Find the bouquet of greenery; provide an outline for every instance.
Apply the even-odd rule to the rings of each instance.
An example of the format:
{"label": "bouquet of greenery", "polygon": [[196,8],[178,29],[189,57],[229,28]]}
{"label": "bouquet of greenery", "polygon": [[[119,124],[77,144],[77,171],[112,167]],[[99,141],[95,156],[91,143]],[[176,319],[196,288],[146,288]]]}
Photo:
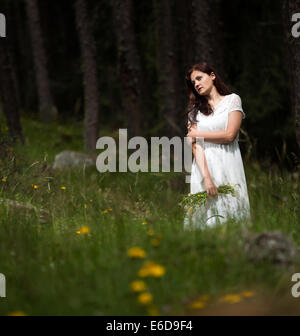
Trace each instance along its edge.
{"label": "bouquet of greenery", "polygon": [[[183,197],[182,201],[179,203],[181,206],[188,207],[192,207],[196,205],[200,206],[206,203],[207,197],[207,191],[197,193],[188,195]],[[219,194],[230,194],[233,196],[235,196],[233,187],[229,185],[220,185],[217,189]]]}

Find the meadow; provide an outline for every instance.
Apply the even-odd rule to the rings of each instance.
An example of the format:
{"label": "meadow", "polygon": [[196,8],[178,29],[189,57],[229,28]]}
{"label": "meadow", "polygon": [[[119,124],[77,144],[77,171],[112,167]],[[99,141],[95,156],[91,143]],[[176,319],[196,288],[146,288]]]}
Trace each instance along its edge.
{"label": "meadow", "polygon": [[[244,163],[250,201],[252,219],[250,223],[232,220],[220,226],[203,230],[183,231],[184,210],[178,205],[182,198],[190,191],[182,173],[100,173],[93,167],[60,171],[52,170],[54,156],[64,149],[82,151],[82,128],[80,123],[47,125],[32,119],[23,119],[22,123],[27,141],[25,147],[19,143],[4,146],[6,155],[1,158],[0,175],[0,197],[30,204],[48,211],[49,215],[45,221],[40,220],[38,213],[26,213],[11,209],[0,202],[0,272],[6,276],[6,298],[0,298],[0,315],[201,315],[210,307],[216,307],[222,303],[231,307],[263,296],[267,299],[290,297],[291,274],[300,270],[300,262],[296,262],[292,269],[281,268],[266,261],[255,263],[249,260],[244,252],[241,229],[246,227],[251,232],[259,232],[280,230],[292,238],[296,246],[300,248],[299,205],[299,178],[298,173],[272,167],[248,157]],[[8,133],[2,122],[1,134]]]}

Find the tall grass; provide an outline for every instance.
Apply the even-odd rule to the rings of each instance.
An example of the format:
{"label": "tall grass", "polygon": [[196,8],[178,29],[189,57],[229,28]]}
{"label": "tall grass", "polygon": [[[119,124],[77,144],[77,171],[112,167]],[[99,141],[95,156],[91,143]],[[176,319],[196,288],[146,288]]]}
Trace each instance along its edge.
{"label": "tall grass", "polygon": [[[55,125],[49,126],[30,120],[23,120],[24,131],[27,136],[27,145],[15,144],[14,149],[16,160],[15,167],[9,160],[1,166],[1,178],[6,177],[6,182],[0,182],[1,197],[25,202],[47,210],[50,214],[47,223],[41,222],[35,213],[25,215],[0,203],[0,272],[6,275],[7,298],[0,298],[0,314],[5,315],[15,311],[22,311],[29,315],[136,315],[151,314],[148,308],[137,301],[138,294],[131,291],[130,286],[132,281],[139,279],[137,272],[146,260],[152,260],[165,267],[165,273],[161,277],[144,279],[153,298],[153,305],[160,314],[185,314],[189,302],[199,295],[208,294],[212,298],[244,290],[259,290],[274,293],[281,291],[289,292],[288,282],[290,271],[279,269],[266,262],[255,264],[249,261],[243,251],[243,240],[241,236],[241,228],[246,226],[252,232],[280,230],[291,236],[296,245],[300,246],[299,209],[299,184],[297,175],[284,171],[265,169],[256,162],[244,162],[251,208],[252,221],[249,225],[239,221],[230,221],[223,225],[205,230],[188,232],[183,230],[183,209],[178,205],[183,195],[189,193],[188,184],[184,184],[184,175],[176,173],[153,174],[149,173],[99,173],[95,167],[54,172],[51,167],[55,154],[64,149],[81,150],[81,130],[76,124],[68,126]],[[128,249],[134,246],[142,248],[148,255],[143,259],[133,259],[127,256]],[[77,234],[82,226],[90,228],[87,234]]]}

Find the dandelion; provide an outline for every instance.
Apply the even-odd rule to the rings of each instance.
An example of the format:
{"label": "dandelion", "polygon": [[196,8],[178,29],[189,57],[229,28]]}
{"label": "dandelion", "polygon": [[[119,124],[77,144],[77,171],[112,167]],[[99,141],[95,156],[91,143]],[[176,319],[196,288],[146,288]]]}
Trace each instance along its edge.
{"label": "dandelion", "polygon": [[146,256],[146,252],[142,249],[139,247],[134,247],[130,248],[127,252],[127,255],[132,258],[145,258]]}
{"label": "dandelion", "polygon": [[148,316],[158,316],[160,315],[158,310],[154,305],[150,305],[152,306],[148,307],[147,312]]}
{"label": "dandelion", "polygon": [[236,294],[228,294],[230,295],[226,295],[220,298],[220,300],[221,302],[236,303],[240,302],[242,299],[240,295]]}
{"label": "dandelion", "polygon": [[103,214],[108,213],[108,210],[105,210],[101,212]]}
{"label": "dandelion", "polygon": [[112,211],[112,208],[111,208],[109,209],[108,210],[108,211]]}
{"label": "dandelion", "polygon": [[255,292],[251,291],[245,291],[241,293],[242,296],[247,297],[251,297],[255,295]]}
{"label": "dandelion", "polygon": [[157,238],[155,238],[151,240],[151,242],[152,246],[156,247],[160,245],[160,240]]}
{"label": "dandelion", "polygon": [[67,187],[63,186],[62,185],[61,190],[66,190],[66,188]]}
{"label": "dandelion", "polygon": [[92,203],[93,201],[93,199],[88,200]]}
{"label": "dandelion", "polygon": [[148,292],[145,292],[141,293],[138,297],[138,302],[143,305],[147,305],[151,303],[153,301],[153,297],[151,293]]}
{"label": "dandelion", "polygon": [[27,314],[25,312],[21,311],[15,311],[10,313],[9,312],[8,316],[27,316]]}
{"label": "dandelion", "polygon": [[75,232],[78,234],[87,234],[91,231],[90,230],[88,226],[82,226],[79,231]]}
{"label": "dandelion", "polygon": [[154,234],[153,230],[148,230],[147,235],[149,236],[153,236]]}
{"label": "dandelion", "polygon": [[138,276],[141,277],[149,277],[147,276],[159,277],[163,276],[165,273],[165,269],[163,266],[152,261],[148,261],[144,263],[142,267],[138,272]]}
{"label": "dandelion", "polygon": [[132,291],[137,292],[141,292],[146,290],[147,288],[146,284],[145,282],[140,280],[136,280],[136,281],[131,282],[130,287]]}
{"label": "dandelion", "polygon": [[2,182],[6,182],[8,180],[6,178],[2,178]]}
{"label": "dandelion", "polygon": [[88,205],[87,207],[87,204],[84,204],[84,208],[87,209]]}
{"label": "dandelion", "polygon": [[34,190],[35,189],[38,189],[38,186],[37,185],[33,185]]}
{"label": "dandelion", "polygon": [[195,301],[193,302],[189,305],[191,309],[203,309],[201,308],[205,307],[206,303],[204,301],[198,300],[199,301]]}
{"label": "dandelion", "polygon": [[144,221],[143,220],[142,225],[146,225],[147,223],[148,222]]}

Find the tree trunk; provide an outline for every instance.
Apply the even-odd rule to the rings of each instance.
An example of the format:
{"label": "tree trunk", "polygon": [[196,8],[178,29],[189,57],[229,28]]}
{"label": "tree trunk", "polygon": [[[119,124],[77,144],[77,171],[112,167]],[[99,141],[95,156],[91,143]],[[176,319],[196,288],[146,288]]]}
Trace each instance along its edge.
{"label": "tree trunk", "polygon": [[99,87],[97,75],[97,67],[95,54],[96,54],[95,42],[89,20],[87,8],[85,0],[77,0],[75,4],[76,19],[76,23],[79,35],[82,59],[82,66],[84,81],[85,109],[85,133],[84,137],[85,141],[85,150],[88,152],[96,152],[96,143],[98,138],[99,124],[99,109],[100,105],[99,94]]}
{"label": "tree trunk", "polygon": [[223,47],[222,26],[220,18],[220,0],[191,0],[192,11],[191,24],[194,46],[194,63],[198,63],[202,61],[205,61],[215,68],[222,78],[224,78],[223,51]]}
{"label": "tree trunk", "polygon": [[39,102],[39,107],[41,118],[46,121],[51,121],[57,117],[57,110],[55,106],[50,87],[50,83],[47,68],[47,61],[46,52],[44,46],[42,33],[41,29],[39,12],[38,7],[37,0],[26,0],[26,6],[30,32],[36,76],[37,87]]}
{"label": "tree trunk", "polygon": [[133,8],[132,0],[112,0],[114,21],[116,32],[118,52],[118,61],[120,78],[121,82],[124,114],[129,117],[129,136],[142,135],[141,122],[141,66],[136,44],[132,12]]}
{"label": "tree trunk", "polygon": [[156,10],[159,60],[158,71],[160,84],[161,102],[160,100],[161,109],[161,113],[165,119],[167,124],[167,132],[169,136],[172,136],[181,134],[181,130],[178,126],[179,89],[178,68],[176,60],[175,46],[174,41],[175,37],[174,28],[172,23],[171,4],[169,0],[159,0],[155,2]]}
{"label": "tree trunk", "polygon": [[10,52],[8,44],[8,40],[5,39],[1,40],[0,47],[0,77],[1,97],[3,110],[6,118],[9,131],[14,142],[19,138],[23,144],[24,142],[23,132],[20,121],[19,113],[19,109],[14,80],[13,75],[15,73],[11,59]]}
{"label": "tree trunk", "polygon": [[291,32],[293,26],[296,22],[291,21],[293,14],[300,13],[300,0],[284,0],[283,3],[282,14],[284,31],[285,35],[285,41],[287,48],[287,53],[288,65],[291,83],[291,98],[292,112],[294,117],[295,123],[295,128],[296,138],[299,149],[300,149],[300,37],[294,37]]}

